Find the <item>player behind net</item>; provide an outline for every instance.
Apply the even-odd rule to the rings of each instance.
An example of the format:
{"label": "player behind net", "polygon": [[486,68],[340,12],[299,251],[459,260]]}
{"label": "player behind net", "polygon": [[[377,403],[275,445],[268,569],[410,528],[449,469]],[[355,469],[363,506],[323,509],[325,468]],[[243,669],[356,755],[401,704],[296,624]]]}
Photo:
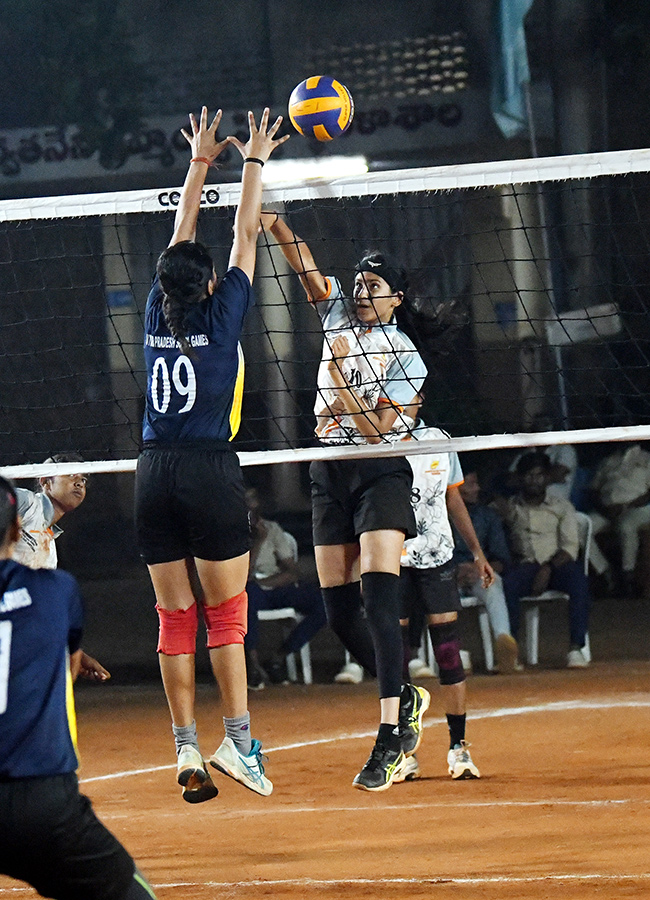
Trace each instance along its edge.
{"label": "player behind net", "polygon": [[[329,623],[348,651],[379,681],[380,723],[372,754],[352,782],[355,787],[373,792],[389,788],[421,741],[422,717],[430,700],[426,690],[402,683],[399,577],[403,538],[415,536],[415,522],[410,500],[412,470],[405,458],[370,458],[358,460],[315,461],[310,466],[315,557]],[[338,280],[322,276],[306,243],[275,213],[263,213],[262,226],[274,236],[320,317],[324,333],[323,355],[319,370],[315,409],[317,437],[325,444],[376,444],[399,439],[408,423],[403,410],[419,392],[428,371],[411,337],[407,335],[415,315],[408,297],[407,273],[381,253],[369,253],[356,268],[353,299],[345,298]]]}

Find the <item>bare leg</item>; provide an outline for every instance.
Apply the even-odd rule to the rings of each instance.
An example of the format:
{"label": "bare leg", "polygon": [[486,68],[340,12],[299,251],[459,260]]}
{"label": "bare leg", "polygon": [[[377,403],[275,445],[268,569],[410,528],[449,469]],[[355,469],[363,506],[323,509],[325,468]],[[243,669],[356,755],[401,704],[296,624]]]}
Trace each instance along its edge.
{"label": "bare leg", "polygon": [[466,680],[459,683],[451,685],[441,685],[441,693],[445,714],[454,715],[464,715],[466,712]]}
{"label": "bare leg", "polygon": [[221,691],[223,709],[223,717],[228,718],[233,718],[241,716],[247,712],[248,703],[246,667],[244,648],[242,644],[233,644],[209,650],[213,673]]}
{"label": "bare leg", "polygon": [[169,656],[159,653],[159,661],[163,684],[173,723],[176,726],[189,726],[194,720],[195,682],[195,656],[187,654],[173,656]]}

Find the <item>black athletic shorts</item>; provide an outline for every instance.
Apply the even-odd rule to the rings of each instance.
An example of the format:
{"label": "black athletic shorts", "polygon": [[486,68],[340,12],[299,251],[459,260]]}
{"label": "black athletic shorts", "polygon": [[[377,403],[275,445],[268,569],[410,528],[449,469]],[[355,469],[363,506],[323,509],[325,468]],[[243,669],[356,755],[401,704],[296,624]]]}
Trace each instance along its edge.
{"label": "black athletic shorts", "polygon": [[123,900],[131,889],[135,870],[134,860],[117,839],[96,817],[89,799],[79,793],[76,774],[0,781],[0,872],[13,878],[30,883],[42,896],[67,900]]}
{"label": "black athletic shorts", "polygon": [[191,557],[207,560],[226,560],[240,556],[250,550],[251,540],[243,477],[236,452],[225,442],[216,448],[214,443],[187,442],[173,445],[145,445],[138,459],[135,484],[135,508],[136,530],[140,553],[147,564],[164,563]]}
{"label": "black athletic shorts", "polygon": [[415,603],[428,615],[458,612],[462,609],[456,577],[456,566],[450,561],[438,567],[421,569],[410,567],[402,566],[400,574],[401,618],[406,619],[411,618],[411,609]]}
{"label": "black athletic shorts", "polygon": [[406,458],[396,457],[387,459],[369,458],[354,460],[314,461],[310,467],[312,506],[313,540],[315,546],[354,543],[362,533],[378,530],[402,530],[408,538],[416,535],[415,519],[410,500],[412,484],[412,470]]}

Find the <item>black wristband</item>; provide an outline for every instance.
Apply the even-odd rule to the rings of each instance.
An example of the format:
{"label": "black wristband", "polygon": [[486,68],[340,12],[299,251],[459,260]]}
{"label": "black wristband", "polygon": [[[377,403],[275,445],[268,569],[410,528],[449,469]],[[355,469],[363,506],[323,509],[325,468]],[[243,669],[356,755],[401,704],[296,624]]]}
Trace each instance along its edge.
{"label": "black wristband", "polygon": [[264,161],[258,158],[252,157],[248,157],[244,159],[244,163],[246,163],[251,162],[256,163],[263,167],[264,165]]}

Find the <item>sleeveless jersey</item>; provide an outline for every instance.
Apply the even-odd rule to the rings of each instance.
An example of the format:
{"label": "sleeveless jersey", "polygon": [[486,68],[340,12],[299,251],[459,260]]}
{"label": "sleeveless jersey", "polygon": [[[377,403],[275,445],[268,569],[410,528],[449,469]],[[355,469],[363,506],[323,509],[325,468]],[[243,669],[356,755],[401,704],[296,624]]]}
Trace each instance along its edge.
{"label": "sleeveless jersey", "polygon": [[232,440],[240,426],[244,373],[244,357],[239,341],[245,315],[253,301],[252,287],[245,273],[237,267],[228,270],[212,295],[191,309],[186,318],[186,332],[192,351],[192,356],[183,354],[178,343],[169,332],[162,311],[163,293],[156,275],[147,302],[145,317],[144,353],[147,375],[147,386],[142,440],[166,443],[197,439]]}
{"label": "sleeveless jersey", "polygon": [[0,562],[0,778],[18,778],[66,774],[75,771],[78,765],[76,750],[76,726],[68,655],[79,649],[82,629],[82,603],[77,583],[70,574],[57,570],[32,570],[10,559]]}
{"label": "sleeveless jersey", "polygon": [[[395,322],[369,327],[356,318],[353,303],[344,297],[339,282],[334,278],[327,278],[331,291],[330,298],[314,304],[320,316],[325,337],[322,358],[318,373],[318,387],[314,410],[318,422],[316,434],[321,442],[343,444],[364,444],[367,440],[359,431],[352,417],[345,415],[335,415],[330,412],[337,398],[328,368],[332,356],[330,347],[333,340],[340,335],[346,337],[351,349],[342,366],[346,380],[372,410],[381,400],[388,401],[400,408],[410,403],[421,388],[427,373],[426,367],[411,340],[399,330]],[[400,440],[404,433],[396,428],[384,437],[388,440]],[[412,420],[398,412],[397,423],[403,422],[405,429]]]}

